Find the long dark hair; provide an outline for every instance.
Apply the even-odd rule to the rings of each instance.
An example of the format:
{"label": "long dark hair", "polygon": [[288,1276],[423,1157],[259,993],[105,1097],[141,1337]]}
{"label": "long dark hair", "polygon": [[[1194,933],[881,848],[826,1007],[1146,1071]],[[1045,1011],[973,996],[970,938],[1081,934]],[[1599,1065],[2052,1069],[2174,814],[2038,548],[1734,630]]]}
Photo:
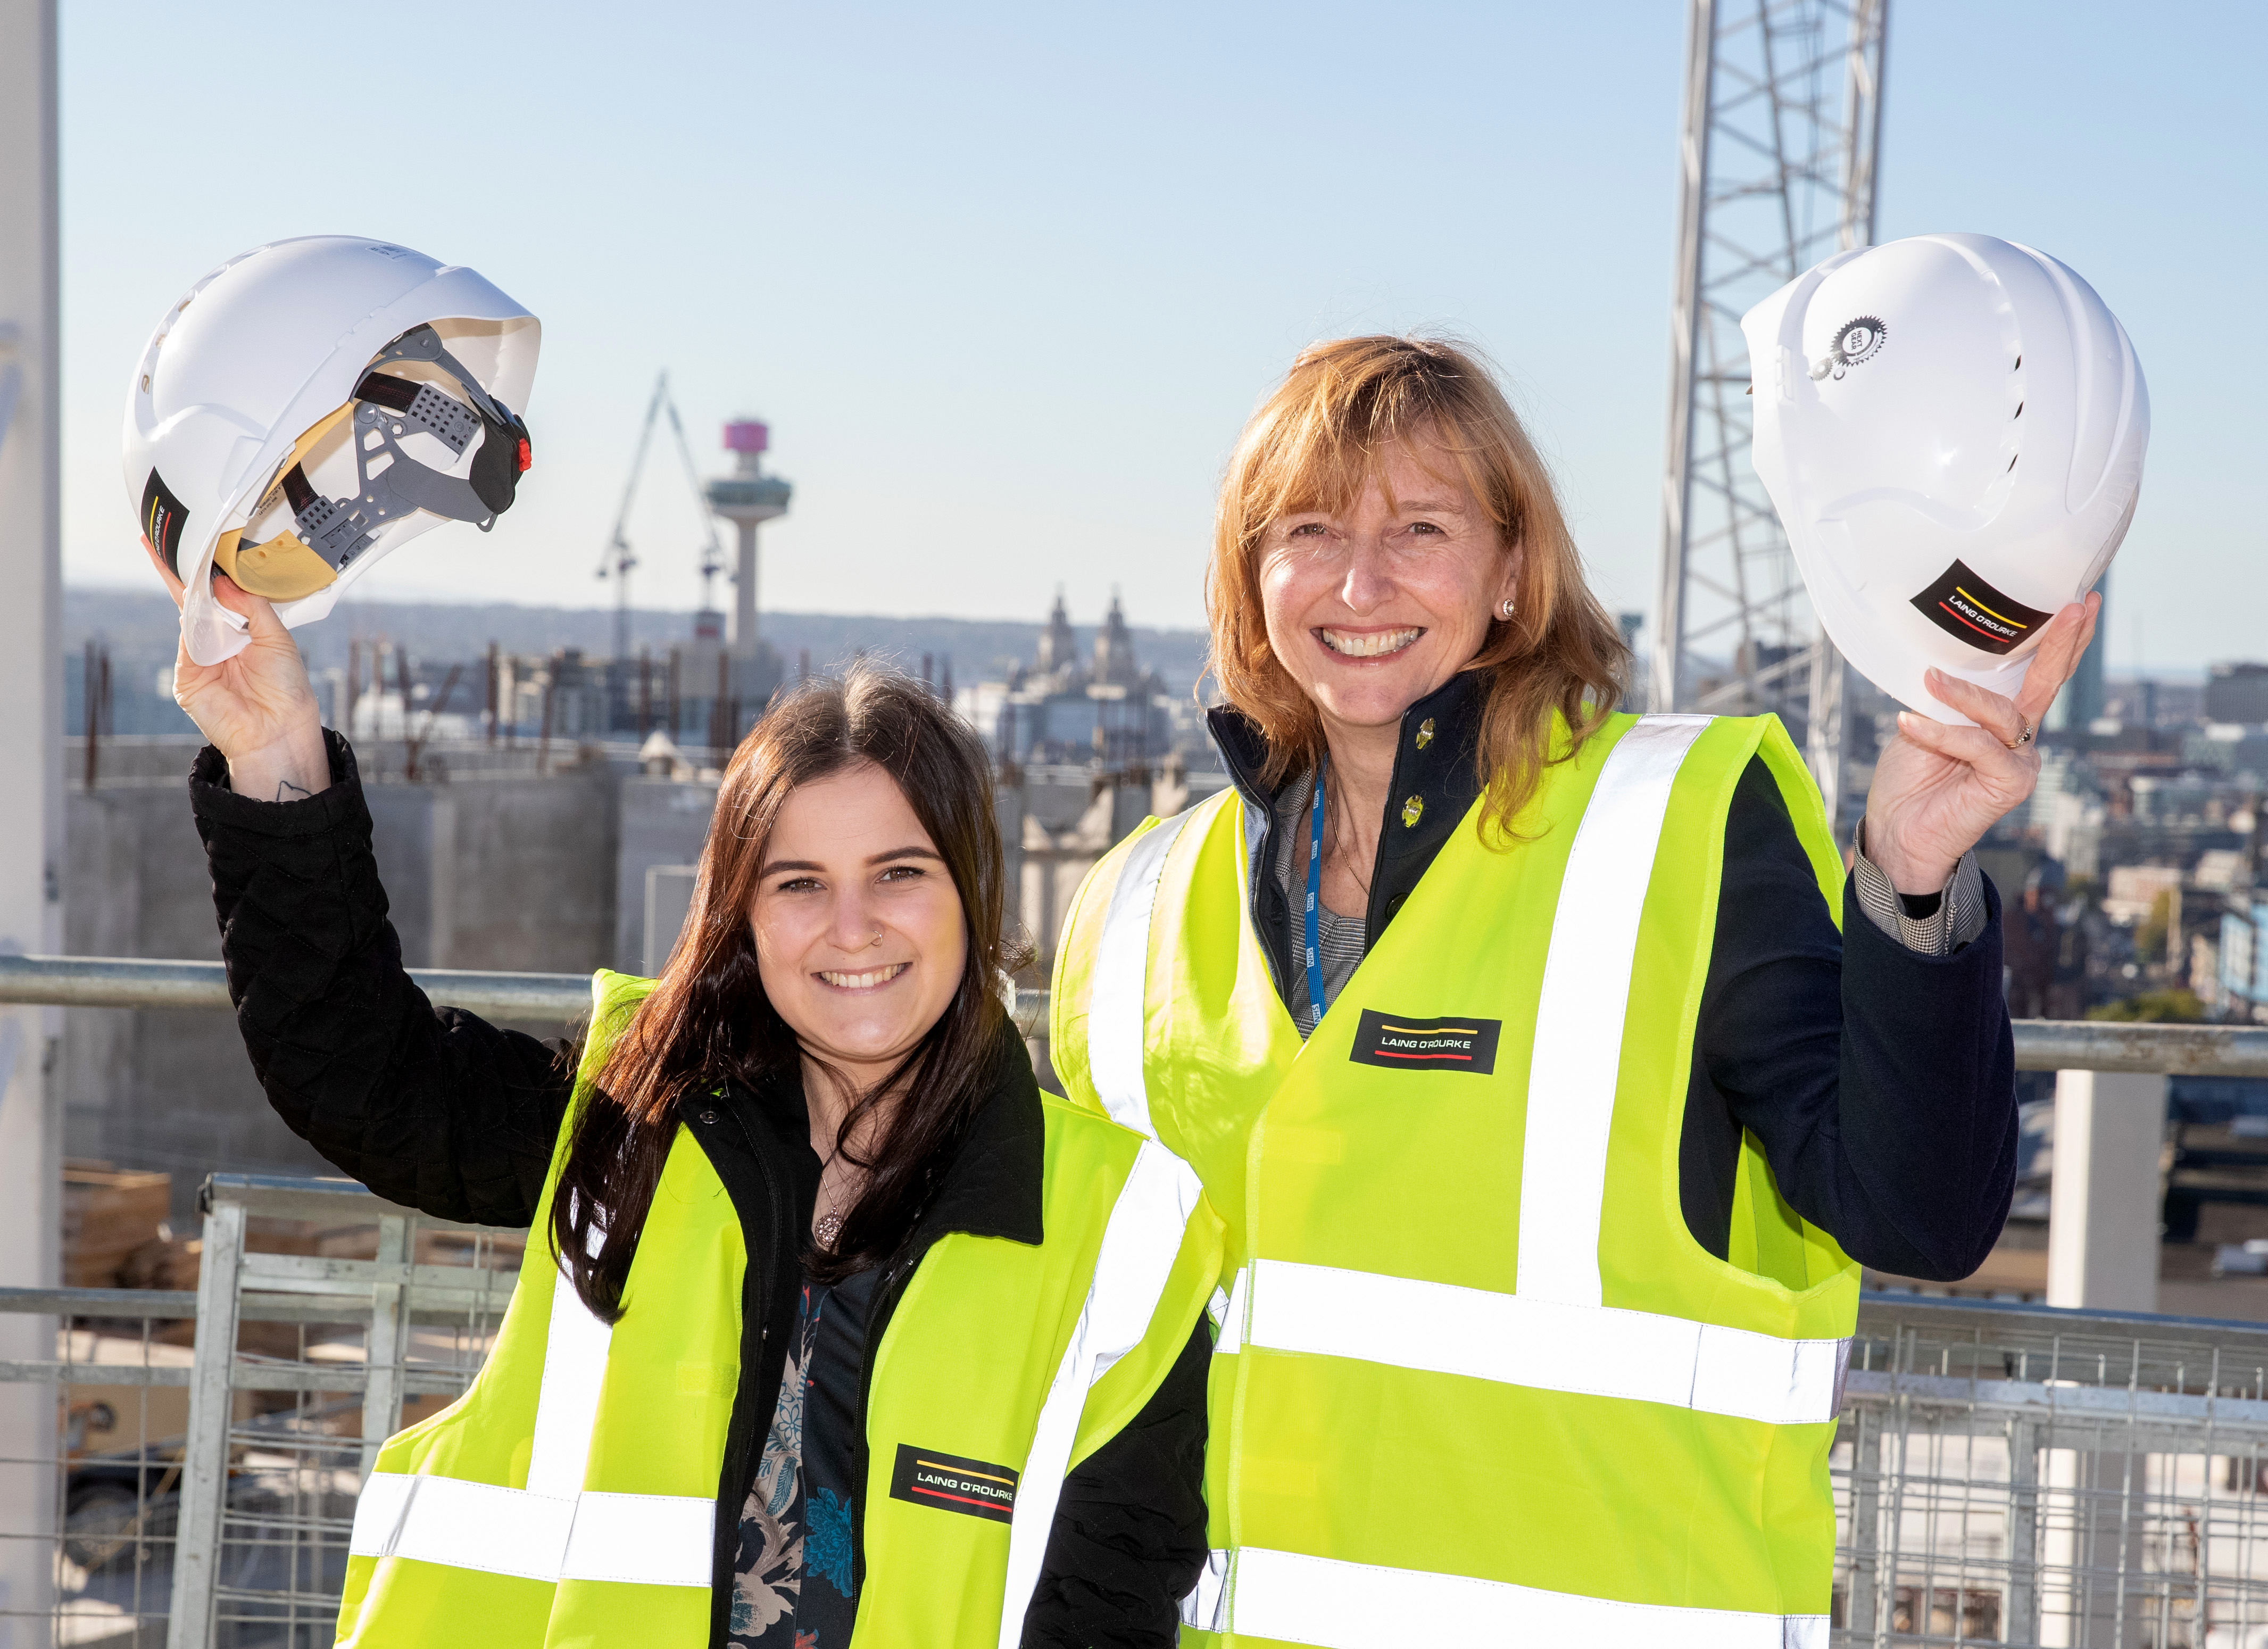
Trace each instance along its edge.
{"label": "long dark hair", "polygon": [[[961,1133],[998,1074],[1006,1016],[999,981],[1026,961],[1025,946],[1004,933],[1005,875],[986,751],[968,726],[923,685],[896,672],[861,663],[839,681],[815,680],[797,688],[769,710],[734,754],[721,784],[684,933],[655,987],[621,1029],[578,1115],[551,1210],[550,1236],[585,1305],[605,1321],[616,1321],[638,1238],[688,1094],[730,1077],[752,1084],[795,1072],[799,1046],[761,986],[750,914],[769,836],[791,791],[865,762],[893,777],[942,857],[961,898],[967,925],[967,967],[947,1009],[891,1075],[857,1098],[837,1133],[837,1150],[868,1176],[830,1251],[806,1251],[806,1263],[821,1280],[835,1280],[886,1260],[912,1229]],[[852,1152],[853,1133],[889,1094],[898,1096],[867,1157]]]}

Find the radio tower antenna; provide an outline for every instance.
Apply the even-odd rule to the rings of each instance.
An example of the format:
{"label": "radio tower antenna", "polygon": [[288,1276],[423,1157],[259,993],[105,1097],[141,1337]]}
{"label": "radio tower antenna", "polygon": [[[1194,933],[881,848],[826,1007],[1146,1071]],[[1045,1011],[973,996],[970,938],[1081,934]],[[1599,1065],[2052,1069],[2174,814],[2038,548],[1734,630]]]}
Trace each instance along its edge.
{"label": "radio tower antenna", "polygon": [[1874,243],[1888,0],[1690,0],[1663,526],[1652,647],[1652,707],[1740,714],[1778,712],[1805,751],[1833,819],[1841,824],[1844,661],[1815,622],[1778,520],[1751,464],[1750,372],[1739,320],[1749,306],[1835,251]]}

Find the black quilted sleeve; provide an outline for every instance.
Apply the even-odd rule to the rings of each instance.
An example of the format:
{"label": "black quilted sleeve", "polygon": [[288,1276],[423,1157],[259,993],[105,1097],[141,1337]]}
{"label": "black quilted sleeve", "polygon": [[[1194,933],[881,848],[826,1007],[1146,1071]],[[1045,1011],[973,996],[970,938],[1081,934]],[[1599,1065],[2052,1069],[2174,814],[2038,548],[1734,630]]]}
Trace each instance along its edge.
{"label": "black quilted sleeve", "polygon": [[350,747],[327,731],[333,784],[319,796],[284,802],[263,802],[230,791],[225,759],[210,747],[200,753],[190,776],[193,807],[211,874],[230,991],[253,1067],[278,1115],[332,1163],[381,1196],[441,1218],[512,1226],[531,1223],[571,1085],[572,1049],[505,1030],[454,1009],[436,1010],[405,972],[372,850],[372,827]]}
{"label": "black quilted sleeve", "polygon": [[1204,1494],[1204,1463],[1207,1435],[1206,1381],[1212,1347],[1211,1326],[1201,1318],[1173,1368],[1134,1420],[1065,1477],[1021,1640],[1021,1649],[1169,1649],[1179,1639],[1178,1603],[1194,1585],[1207,1557],[1207,1510]]}

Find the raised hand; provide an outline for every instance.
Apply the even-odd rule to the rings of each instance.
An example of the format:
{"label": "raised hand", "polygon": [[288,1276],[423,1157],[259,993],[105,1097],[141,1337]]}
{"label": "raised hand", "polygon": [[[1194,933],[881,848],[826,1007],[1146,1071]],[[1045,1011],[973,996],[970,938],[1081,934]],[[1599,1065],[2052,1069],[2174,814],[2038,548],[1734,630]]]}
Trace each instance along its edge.
{"label": "raised hand", "polygon": [[1976,726],[1951,726],[1908,710],[1898,713],[1898,732],[1882,750],[1870,790],[1866,817],[1865,851],[1900,893],[1924,894],[1943,889],[1960,858],[1998,821],[2032,795],[2041,766],[2036,736],[2040,718],[2073,672],[2094,635],[2102,597],[2094,593],[2062,607],[2042,632],[2036,655],[2015,700],[1933,668],[1926,674],[1926,686],[1940,702],[1970,718]]}
{"label": "raised hand", "polygon": [[298,646],[268,600],[245,593],[224,575],[215,578],[215,593],[222,605],[247,617],[251,644],[239,654],[216,666],[196,666],[183,649],[178,653],[174,678],[175,700],[229,762],[231,786],[238,794],[262,800],[284,801],[319,792],[329,786],[329,769],[316,703]]}

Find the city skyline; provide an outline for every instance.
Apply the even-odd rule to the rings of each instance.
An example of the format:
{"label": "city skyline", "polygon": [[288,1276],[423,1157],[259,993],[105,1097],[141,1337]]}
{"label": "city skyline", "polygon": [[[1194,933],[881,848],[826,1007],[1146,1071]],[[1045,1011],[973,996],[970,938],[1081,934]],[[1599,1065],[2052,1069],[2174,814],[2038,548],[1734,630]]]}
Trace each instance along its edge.
{"label": "city skyline", "polygon": [[[151,5],[63,18],[66,543],[74,583],[145,579],[116,475],[116,403],[126,368],[155,315],[212,261],[267,238],[338,228],[387,235],[481,269],[546,318],[548,348],[531,408],[537,460],[521,505],[489,539],[404,556],[373,579],[372,595],[603,606],[612,592],[593,578],[653,371],[671,367],[703,461],[721,473],[718,424],[741,411],[768,418],[796,510],[766,532],[763,604],[801,610],[1005,615],[1060,581],[1078,610],[1100,611],[1112,583],[1152,622],[1197,625],[1213,485],[1243,416],[1303,342],[1331,333],[1431,326],[1462,333],[1497,359],[1558,471],[1602,594],[1618,609],[1647,607],[1657,548],[1682,11],[1666,4],[1609,14],[1432,5],[1396,18],[1425,69],[1349,103],[1376,43],[1366,15],[1332,8],[1126,19],[1000,12],[946,20],[908,8],[823,17],[685,7],[635,35],[597,7],[454,24],[457,51],[495,70],[483,117],[541,163],[453,175],[410,148],[369,166],[348,139],[262,157],[256,188],[151,188],[151,156],[163,144],[168,176],[242,176],[235,132],[168,121],[164,85],[247,74],[279,82],[353,52],[358,20],[246,4],[224,30]],[[2187,668],[2250,652],[2264,576],[2242,479],[2264,421],[2225,363],[2262,229],[2243,134],[2261,129],[2246,68],[2268,41],[2268,17],[2228,5],[2132,19],[2105,5],[1975,9],[1912,0],[1892,25],[1881,233],[1972,227],[2041,244],[2094,281],[2133,334],[2150,377],[2157,432],[2105,645],[2114,672],[2146,661]],[[692,506],[657,483],[635,519],[641,605],[690,606],[697,576]],[[668,84],[682,95],[637,104],[558,92]]]}

